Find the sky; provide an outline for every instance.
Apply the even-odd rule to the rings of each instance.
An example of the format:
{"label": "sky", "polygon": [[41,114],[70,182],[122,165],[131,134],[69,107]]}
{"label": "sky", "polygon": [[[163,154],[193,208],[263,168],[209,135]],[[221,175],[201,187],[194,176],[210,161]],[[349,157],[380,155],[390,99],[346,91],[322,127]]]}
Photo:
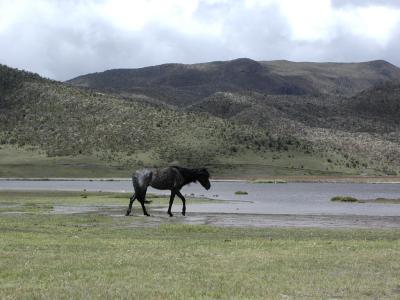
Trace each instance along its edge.
{"label": "sky", "polygon": [[316,61],[354,62],[383,59],[400,67],[400,0],[215,0],[26,0],[0,0],[0,64],[37,73],[45,77],[57,80],[66,80],[84,74],[118,68],[135,68],[166,63],[195,63],[246,57],[256,60],[270,60],[283,59],[295,61]]}

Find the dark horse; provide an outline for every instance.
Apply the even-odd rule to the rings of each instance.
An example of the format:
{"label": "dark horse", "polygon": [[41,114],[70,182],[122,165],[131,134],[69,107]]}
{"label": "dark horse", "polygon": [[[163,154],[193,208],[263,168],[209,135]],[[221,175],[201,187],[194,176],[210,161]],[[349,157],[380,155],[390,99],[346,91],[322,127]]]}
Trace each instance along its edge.
{"label": "dark horse", "polygon": [[207,191],[211,185],[209,179],[210,176],[206,168],[192,169],[174,166],[158,169],[144,169],[136,171],[132,176],[133,187],[135,192],[130,199],[130,201],[126,216],[130,214],[134,200],[138,199],[142,207],[144,215],[149,216],[145,207],[145,198],[148,186],[162,190],[171,190],[168,213],[172,218],[171,208],[176,194],[183,202],[182,215],[185,215],[186,211],[186,201],[184,197],[180,192],[180,190],[183,186],[193,182],[199,182]]}

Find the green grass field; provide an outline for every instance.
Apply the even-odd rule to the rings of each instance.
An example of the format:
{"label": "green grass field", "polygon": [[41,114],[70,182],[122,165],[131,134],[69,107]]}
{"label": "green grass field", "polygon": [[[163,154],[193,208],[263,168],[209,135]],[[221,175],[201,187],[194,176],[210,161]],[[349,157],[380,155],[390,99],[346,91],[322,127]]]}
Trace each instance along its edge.
{"label": "green grass field", "polygon": [[[136,153],[130,164],[113,161],[105,161],[94,155],[61,156],[49,157],[37,148],[29,147],[18,147],[7,145],[0,145],[0,178],[93,178],[130,177],[133,171],[144,166],[162,166],[166,164],[159,161],[155,161],[149,153]],[[323,158],[314,157],[308,154],[296,152],[266,152],[260,155],[250,152],[245,152],[234,157],[222,157],[208,166],[211,172],[212,177],[236,179],[253,179],[271,177],[294,176],[355,176],[363,172],[367,174],[380,174],[375,170],[351,169],[337,166]]]}
{"label": "green grass field", "polygon": [[93,156],[80,155],[75,157],[71,156],[48,157],[42,152],[35,148],[18,148],[6,145],[0,146],[0,177],[13,178],[40,178],[63,177],[67,178],[86,177],[130,177],[132,170],[117,164],[109,164]]}
{"label": "green grass field", "polygon": [[[98,193],[35,192],[1,192],[0,197],[0,299],[111,299],[115,298],[136,299],[395,299],[400,297],[400,232],[396,230],[362,230],[222,228],[203,226],[165,224],[152,228],[135,226],[144,216],[120,217],[97,212],[77,214],[52,214],[53,205],[85,205],[108,204],[126,205],[126,194]],[[160,197],[159,204],[166,203]]]}

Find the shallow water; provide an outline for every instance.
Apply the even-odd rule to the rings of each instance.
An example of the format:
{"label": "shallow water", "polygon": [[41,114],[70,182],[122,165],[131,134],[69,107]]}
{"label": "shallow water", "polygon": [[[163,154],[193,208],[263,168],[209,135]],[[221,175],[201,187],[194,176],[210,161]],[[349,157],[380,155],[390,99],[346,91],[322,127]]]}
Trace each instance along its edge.
{"label": "shallow water", "polygon": [[234,214],[223,214],[201,213],[189,213],[184,217],[177,214],[171,218],[164,213],[152,213],[152,217],[143,217],[136,215],[132,217],[132,222],[131,227],[142,227],[157,226],[161,224],[172,224],[177,223],[181,224],[202,225],[208,225],[226,227],[303,227],[338,228],[400,228],[400,221],[398,217],[355,216],[349,215],[344,216],[332,215],[270,215]]}
{"label": "shallow water", "polygon": [[[163,224],[179,224],[202,225],[207,225],[227,227],[310,227],[333,228],[400,228],[400,218],[391,216],[366,216],[344,215],[302,215],[262,214],[250,214],[236,213],[232,214],[220,213],[203,213],[191,212],[184,216],[177,212],[171,218],[166,213],[167,208],[158,206],[153,209],[150,208],[151,217],[142,216],[141,208],[135,208],[129,217],[131,221],[129,227],[154,227]],[[67,214],[90,213],[100,214],[115,217],[125,217],[126,206],[116,205],[54,205],[54,210],[48,213],[55,214]]]}
{"label": "shallow water", "polygon": [[[247,182],[212,182],[212,188],[208,191],[204,190],[199,184],[191,184],[182,190],[183,194],[231,201],[202,204],[194,204],[189,199],[186,217],[180,216],[181,202],[178,197],[173,205],[174,218],[169,218],[166,213],[166,207],[149,207],[152,217],[143,217],[141,209],[136,202],[131,217],[131,227],[152,226],[174,223],[193,224],[202,224],[218,226],[277,227],[312,227],[335,228],[400,228],[400,204],[364,203],[339,203],[329,201],[334,196],[341,195],[352,196],[360,199],[389,198],[400,198],[400,184],[354,184],[332,183],[299,183],[277,184],[255,184]],[[0,190],[56,190],[132,192],[130,181],[0,181]],[[107,205],[56,205],[50,213],[61,214],[89,213],[104,214],[116,217],[123,217],[127,206],[115,205],[111,203]],[[149,188],[149,192],[156,194],[168,194],[170,191],[160,191]],[[237,190],[247,191],[248,195],[234,195]]]}
{"label": "shallow water", "polygon": [[[226,200],[243,200],[238,202],[232,201],[225,203],[203,204],[192,204],[188,200],[188,211],[202,213],[256,214],[285,215],[347,215],[380,216],[400,216],[400,205],[396,204],[358,203],[339,203],[329,201],[334,196],[341,195],[352,196],[360,199],[389,198],[400,198],[400,184],[354,184],[332,183],[299,183],[277,184],[255,184],[247,182],[219,182],[212,182],[212,187],[208,192],[198,184],[192,184],[183,188],[182,193],[188,195],[203,196],[208,198]],[[13,190],[75,190],[100,191],[132,192],[131,181],[0,181],[0,189]],[[172,210],[178,212],[181,208],[181,201],[177,197]],[[149,193],[162,194],[168,194],[170,191],[161,191],[149,188]],[[247,191],[249,195],[234,195],[237,190]]]}

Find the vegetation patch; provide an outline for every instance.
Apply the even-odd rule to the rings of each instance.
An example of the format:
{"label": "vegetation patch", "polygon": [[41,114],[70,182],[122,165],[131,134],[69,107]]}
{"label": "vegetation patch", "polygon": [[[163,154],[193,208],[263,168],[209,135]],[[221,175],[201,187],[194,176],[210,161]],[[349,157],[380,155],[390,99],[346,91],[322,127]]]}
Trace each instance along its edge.
{"label": "vegetation patch", "polygon": [[246,191],[238,190],[240,191],[236,191],[235,194],[238,195],[248,195],[248,192]]}
{"label": "vegetation patch", "polygon": [[359,202],[359,200],[353,197],[347,196],[336,196],[332,198],[331,197],[331,201],[340,202]]}
{"label": "vegetation patch", "polygon": [[377,198],[373,201],[379,203],[389,203],[400,204],[400,198],[395,199],[383,198]]}
{"label": "vegetation patch", "polygon": [[255,183],[259,184],[257,183],[264,184],[262,183],[269,184],[278,184],[287,183],[287,181],[282,179],[257,179],[250,182]]}
{"label": "vegetation patch", "polygon": [[344,202],[366,203],[375,203],[380,204],[378,203],[387,204],[400,204],[400,198],[394,199],[386,198],[366,199],[358,199],[353,197],[347,196],[336,196],[332,198],[331,197],[331,201]]}
{"label": "vegetation patch", "polygon": [[400,204],[400,198],[393,198],[395,199],[387,198],[375,198],[377,199],[365,200],[361,200],[358,202],[363,203],[375,203],[396,204]]}

